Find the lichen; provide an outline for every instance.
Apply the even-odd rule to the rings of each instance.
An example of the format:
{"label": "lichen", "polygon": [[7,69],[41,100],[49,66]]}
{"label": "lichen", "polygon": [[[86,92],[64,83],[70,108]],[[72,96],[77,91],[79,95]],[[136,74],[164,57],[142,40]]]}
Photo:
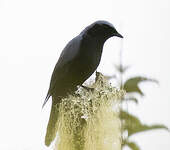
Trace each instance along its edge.
{"label": "lichen", "polygon": [[64,98],[60,104],[56,109],[59,109],[59,119],[57,124],[58,128],[58,137],[55,146],[55,150],[121,150],[121,124],[119,116],[120,101],[125,91],[119,90],[113,87],[109,83],[104,77],[104,76],[97,72],[96,79],[95,83],[91,84],[89,88],[94,88],[88,90],[84,88],[80,88],[74,95],[70,95],[66,98]]}

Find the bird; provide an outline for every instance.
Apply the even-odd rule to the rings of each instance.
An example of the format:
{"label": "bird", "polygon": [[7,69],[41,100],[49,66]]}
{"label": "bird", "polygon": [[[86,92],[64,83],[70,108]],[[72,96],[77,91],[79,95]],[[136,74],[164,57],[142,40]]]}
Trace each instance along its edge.
{"label": "bird", "polygon": [[44,107],[44,106],[50,97],[52,97],[52,103],[50,116],[49,121],[47,126],[47,130],[45,139],[45,143],[48,147],[54,139],[55,137],[56,136],[51,136],[56,131],[55,127],[54,127],[58,119],[58,110],[54,107],[61,102],[62,98],[66,97],[68,94],[73,93],[76,91],[78,86],[83,86],[83,83],[94,73],[98,66],[100,62],[102,54],[104,44],[106,40],[114,36],[116,36],[120,38],[124,38],[123,37],[115,28],[110,22],[103,20],[98,20],[100,21],[96,21],[88,26],[78,35],[71,40],[65,47],[60,55],[60,56],[57,63],[56,64],[52,74],[49,89],[46,97],[42,107]]}

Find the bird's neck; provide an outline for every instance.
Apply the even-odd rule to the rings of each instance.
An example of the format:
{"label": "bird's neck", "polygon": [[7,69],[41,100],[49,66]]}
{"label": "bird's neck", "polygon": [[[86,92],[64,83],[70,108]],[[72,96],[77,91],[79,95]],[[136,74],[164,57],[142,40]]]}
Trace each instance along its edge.
{"label": "bird's neck", "polygon": [[[82,57],[88,59],[88,62],[93,65],[95,66],[93,66],[96,70],[96,68],[99,64],[101,57],[103,49],[104,41],[102,40],[96,39],[98,38],[88,37],[84,37],[82,41],[82,48],[83,46],[81,54],[84,56]],[[95,58],[95,62],[94,60]]]}
{"label": "bird's neck", "polygon": [[98,38],[100,37],[94,37],[90,35],[86,34],[83,36],[83,40],[87,45],[88,46],[89,45],[91,47],[97,48],[97,49],[102,51],[103,47],[104,44],[107,39],[106,39],[102,37]]}

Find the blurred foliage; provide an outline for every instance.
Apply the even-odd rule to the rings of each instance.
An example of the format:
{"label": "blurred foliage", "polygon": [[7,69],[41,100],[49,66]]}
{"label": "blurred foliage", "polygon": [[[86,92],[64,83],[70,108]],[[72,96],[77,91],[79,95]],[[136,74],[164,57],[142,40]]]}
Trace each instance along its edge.
{"label": "blurred foliage", "polygon": [[144,94],[141,90],[138,85],[140,85],[138,84],[145,81],[149,81],[158,83],[156,80],[140,76],[135,76],[137,77],[133,77],[126,80],[123,86],[124,90],[128,93],[135,93],[135,92],[141,95],[142,96],[144,96]]}
{"label": "blurred foliage", "polygon": [[[155,83],[158,84],[158,81],[154,79],[145,77],[143,76],[134,76],[129,78],[124,81],[123,81],[125,74],[129,68],[129,66],[123,66],[122,61],[122,52],[120,52],[120,61],[119,65],[115,65],[115,68],[117,72],[118,76],[115,75],[111,76],[107,76],[107,79],[115,79],[118,84],[119,84],[120,88],[125,90],[126,91],[126,95],[125,96],[122,100],[122,104],[124,102],[133,102],[136,104],[138,104],[138,100],[137,96],[143,97],[145,94],[141,89],[139,86],[139,84],[147,82]],[[164,129],[169,131],[169,129],[164,125],[160,124],[148,125],[141,123],[140,119],[137,117],[124,110],[123,111],[123,107],[120,112],[120,117],[122,121],[122,135],[125,135],[122,140],[122,149],[126,146],[130,148],[132,150],[140,150],[140,148],[135,142],[131,141],[130,142],[130,137],[135,134],[156,129]]]}
{"label": "blurred foliage", "polygon": [[167,129],[167,130],[169,129],[165,126],[160,124],[152,125],[149,126],[149,125],[142,124],[141,122],[138,118],[131,114],[125,111],[121,110],[120,115],[120,116],[122,120],[123,126],[124,131],[128,131],[128,137],[129,137],[134,134],[141,132],[148,131],[146,130],[159,129]]}

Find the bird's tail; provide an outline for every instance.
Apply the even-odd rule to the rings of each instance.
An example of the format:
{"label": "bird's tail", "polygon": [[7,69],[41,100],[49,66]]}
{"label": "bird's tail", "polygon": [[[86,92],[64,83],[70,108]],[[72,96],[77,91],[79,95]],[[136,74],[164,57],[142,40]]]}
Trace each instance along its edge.
{"label": "bird's tail", "polygon": [[50,92],[48,92],[44,102],[42,106],[42,109],[44,107],[51,95],[48,93]]}
{"label": "bird's tail", "polygon": [[57,128],[57,123],[58,119],[59,111],[56,104],[56,100],[53,99],[52,102],[51,111],[49,120],[46,132],[45,141],[45,145],[48,146],[49,146],[54,139],[55,139],[57,130],[58,126]]}

